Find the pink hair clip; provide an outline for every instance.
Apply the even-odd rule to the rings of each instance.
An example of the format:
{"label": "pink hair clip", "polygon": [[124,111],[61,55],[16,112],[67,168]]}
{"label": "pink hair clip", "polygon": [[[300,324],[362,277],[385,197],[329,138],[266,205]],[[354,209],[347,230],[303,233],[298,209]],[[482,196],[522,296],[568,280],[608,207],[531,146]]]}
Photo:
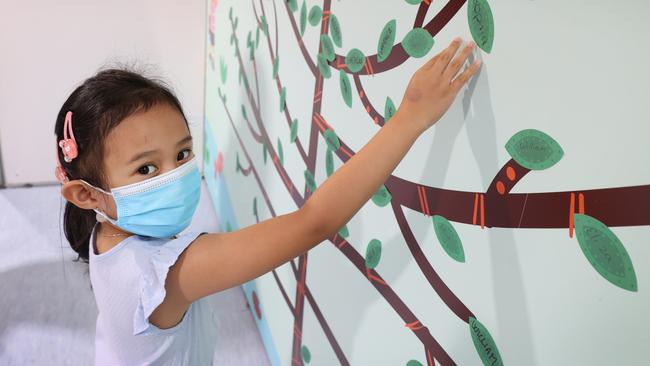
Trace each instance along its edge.
{"label": "pink hair clip", "polygon": [[[58,142],[58,145],[61,149],[64,156],[64,160],[69,163],[78,156],[78,150],[72,127],[72,112],[68,111],[65,118],[64,127],[64,138]],[[55,175],[58,181],[62,183],[68,182],[70,180],[62,166],[57,149],[57,166],[55,171]]]}

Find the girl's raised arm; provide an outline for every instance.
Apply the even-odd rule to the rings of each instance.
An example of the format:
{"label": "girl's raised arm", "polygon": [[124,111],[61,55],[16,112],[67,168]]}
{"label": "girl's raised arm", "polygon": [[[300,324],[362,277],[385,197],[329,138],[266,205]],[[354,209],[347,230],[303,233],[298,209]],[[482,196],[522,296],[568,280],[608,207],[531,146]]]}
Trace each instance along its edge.
{"label": "girl's raised arm", "polygon": [[200,235],[183,253],[172,267],[166,282],[167,295],[163,303],[152,316],[152,322],[159,318],[161,325],[167,319],[171,325],[180,320],[187,306],[194,300],[249,281],[277,267],[307,251],[339,230],[367,201],[392,172],[421,133],[436,122],[445,113],[462,87],[479,68],[480,62],[476,61],[461,73],[457,75],[475,46],[472,42],[456,55],[462,42],[458,37],[450,45],[415,72],[411,79],[399,108],[388,124],[384,125],[369,142],[317,189],[301,208],[291,213],[275,217],[233,232]]}

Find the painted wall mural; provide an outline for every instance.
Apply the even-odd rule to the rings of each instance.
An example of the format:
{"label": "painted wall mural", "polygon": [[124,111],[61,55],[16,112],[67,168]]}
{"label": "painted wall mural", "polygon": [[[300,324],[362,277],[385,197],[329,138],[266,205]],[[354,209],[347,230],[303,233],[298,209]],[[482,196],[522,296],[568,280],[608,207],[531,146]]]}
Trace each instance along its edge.
{"label": "painted wall mural", "polygon": [[[457,35],[474,40],[480,48],[473,57],[481,57],[485,64],[441,121],[421,138],[401,164],[352,220],[321,245],[243,287],[273,363],[279,365],[385,364],[430,365],[636,364],[650,338],[641,312],[650,305],[647,283],[650,276],[650,160],[648,156],[650,75],[640,58],[621,70],[608,57],[592,58],[590,64],[573,58],[603,41],[617,42],[622,55],[650,56],[650,49],[620,42],[625,36],[641,42],[650,27],[638,17],[631,21],[628,16],[650,10],[650,4],[618,5],[615,22],[627,25],[609,35],[592,37],[609,11],[603,7],[587,10],[555,0],[548,3],[480,0],[303,1],[261,0],[242,1],[208,0],[205,175],[224,231],[229,231],[295,210],[302,205],[324,180],[356,153],[377,129],[390,122],[412,72]],[[615,70],[617,76],[602,76],[596,71]],[[572,10],[581,10],[584,17],[571,18]]]}

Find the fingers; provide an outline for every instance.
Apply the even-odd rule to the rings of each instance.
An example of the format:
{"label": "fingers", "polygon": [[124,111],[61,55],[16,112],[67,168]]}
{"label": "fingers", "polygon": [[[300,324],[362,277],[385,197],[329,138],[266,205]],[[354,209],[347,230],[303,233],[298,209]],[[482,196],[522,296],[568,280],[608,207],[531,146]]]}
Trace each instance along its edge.
{"label": "fingers", "polygon": [[479,69],[481,64],[481,59],[476,59],[467,69],[454,80],[451,83],[451,88],[454,93],[457,93],[469,80]]}
{"label": "fingers", "polygon": [[451,83],[452,79],[456,76],[458,72],[465,63],[467,59],[471,54],[474,49],[475,43],[470,41],[461,52],[456,55],[456,56],[446,69],[444,70],[443,74],[443,78],[447,80]]}
{"label": "fingers", "polygon": [[458,37],[452,41],[450,45],[437,56],[436,55],[437,59],[434,65],[431,69],[435,74],[442,74],[447,67],[451,59],[457,51],[461,44],[462,39]]}
{"label": "fingers", "polygon": [[[440,58],[441,54],[445,51],[441,51],[441,52],[437,54],[426,63],[422,68],[426,70],[427,69],[429,69],[434,66],[437,61]],[[452,42],[461,42],[462,39],[460,37],[456,37]]]}

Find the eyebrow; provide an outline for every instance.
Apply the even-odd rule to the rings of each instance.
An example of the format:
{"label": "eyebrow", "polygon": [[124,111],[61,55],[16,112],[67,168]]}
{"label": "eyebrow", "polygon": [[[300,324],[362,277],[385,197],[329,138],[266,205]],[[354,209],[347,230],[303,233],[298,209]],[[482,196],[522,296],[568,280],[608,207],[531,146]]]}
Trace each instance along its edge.
{"label": "eyebrow", "polygon": [[[137,154],[129,161],[129,165],[143,158],[158,152],[158,150],[148,150],[150,151],[145,151]],[[181,146],[193,140],[191,135],[187,135],[187,136],[180,140],[176,145],[177,146]]]}

